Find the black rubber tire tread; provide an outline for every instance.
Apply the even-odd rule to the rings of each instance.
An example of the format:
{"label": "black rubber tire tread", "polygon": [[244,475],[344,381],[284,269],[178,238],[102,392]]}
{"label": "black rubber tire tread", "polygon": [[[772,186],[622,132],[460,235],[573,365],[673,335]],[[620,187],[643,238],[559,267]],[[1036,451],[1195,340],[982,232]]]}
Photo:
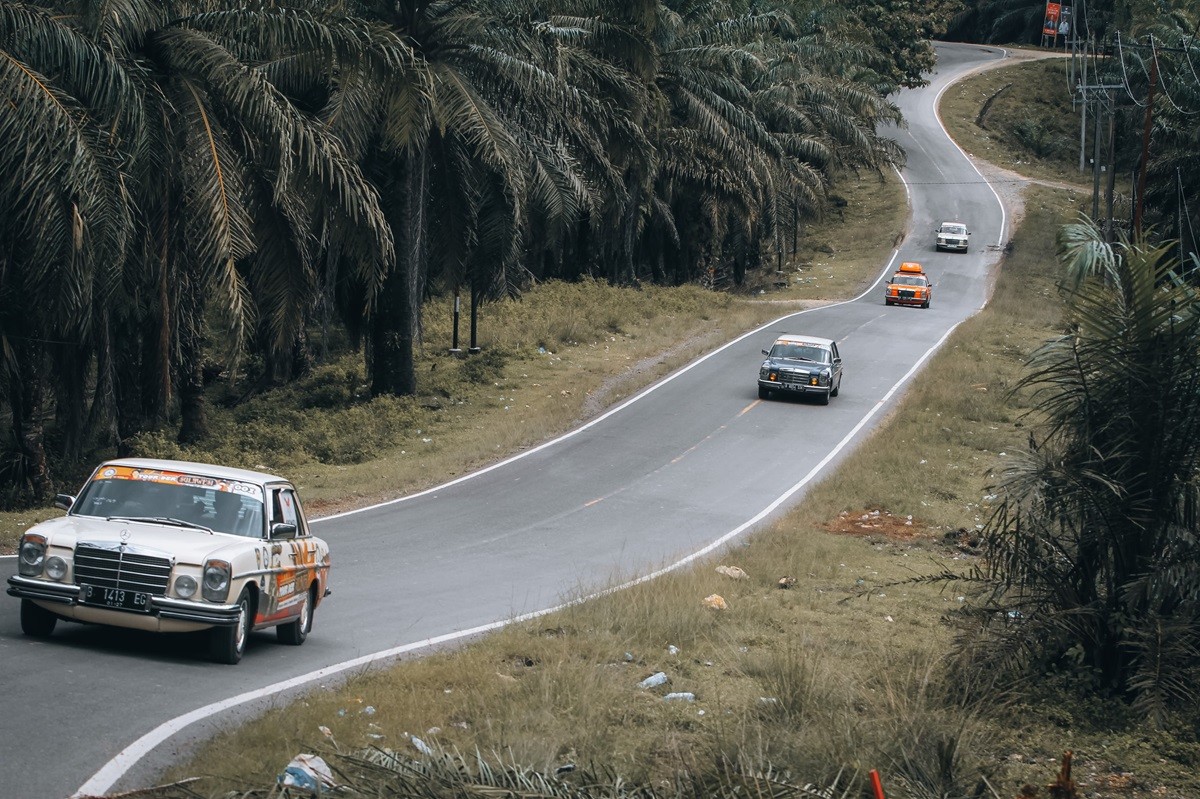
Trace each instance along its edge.
{"label": "black rubber tire tread", "polygon": [[294,646],[298,646],[304,643],[312,629],[313,621],[313,615],[316,603],[316,583],[314,583],[307,593],[305,601],[305,608],[302,616],[295,621],[277,626],[276,631],[277,640],[281,643]]}
{"label": "black rubber tire tread", "polygon": [[253,606],[250,597],[249,589],[244,588],[236,603],[242,607],[241,633],[239,641],[239,626],[228,626],[214,627],[210,633],[210,656],[215,662],[231,665],[239,663],[244,654],[252,623]]}
{"label": "black rubber tire tread", "polygon": [[20,615],[21,629],[25,635],[38,638],[47,638],[53,633],[59,617],[27,598],[22,598]]}

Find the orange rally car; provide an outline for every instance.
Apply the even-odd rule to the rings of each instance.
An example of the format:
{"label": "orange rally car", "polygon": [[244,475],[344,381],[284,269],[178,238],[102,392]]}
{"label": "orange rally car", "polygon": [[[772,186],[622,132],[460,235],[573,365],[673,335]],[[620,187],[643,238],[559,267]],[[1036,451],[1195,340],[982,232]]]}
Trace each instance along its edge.
{"label": "orange rally car", "polygon": [[885,304],[890,306],[895,304],[906,305],[915,305],[926,309],[930,306],[932,291],[932,285],[927,274],[923,270],[919,263],[911,262],[903,262],[888,282],[885,288]]}

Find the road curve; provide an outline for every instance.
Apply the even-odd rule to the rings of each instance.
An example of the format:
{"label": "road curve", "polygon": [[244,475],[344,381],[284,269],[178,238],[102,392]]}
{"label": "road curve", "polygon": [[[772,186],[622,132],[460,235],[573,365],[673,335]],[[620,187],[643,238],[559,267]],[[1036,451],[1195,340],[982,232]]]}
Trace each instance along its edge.
{"label": "road curve", "polygon": [[[930,310],[884,306],[878,282],[857,299],[784,317],[719,348],[577,431],[487,470],[397,502],[317,521],[316,529],[334,548],[333,595],[316,616],[314,633],[301,649],[276,645],[270,636],[256,636],[239,667],[206,663],[196,639],[63,624],[50,640],[28,639],[20,633],[17,601],[0,599],[0,657],[7,680],[0,717],[0,794],[15,799],[56,799],[76,793],[124,790],[149,784],[189,741],[209,735],[279,699],[281,691],[315,687],[366,664],[503,624],[517,615],[535,613],[619,580],[644,575],[712,549],[800,499],[806,485],[876,423],[926,356],[986,301],[987,277],[1006,235],[1004,212],[996,195],[939,125],[934,100],[954,78],[1005,56],[999,49],[939,43],[939,63],[929,86],[898,97],[909,127],[894,133],[909,154],[905,175],[912,209],[910,234],[891,259],[921,261],[937,285]],[[838,339],[846,365],[842,390],[829,406],[757,399],[755,381],[760,351],[780,332],[809,332]],[[973,231],[969,255],[934,253],[932,243],[935,223],[956,216]],[[15,572],[15,561],[0,559],[0,578]]]}

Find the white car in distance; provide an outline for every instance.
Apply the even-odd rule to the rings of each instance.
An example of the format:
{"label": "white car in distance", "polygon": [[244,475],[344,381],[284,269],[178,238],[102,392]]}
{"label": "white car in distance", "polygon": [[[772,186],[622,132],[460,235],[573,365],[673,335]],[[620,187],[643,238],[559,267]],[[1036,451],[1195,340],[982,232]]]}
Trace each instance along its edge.
{"label": "white car in distance", "polygon": [[964,252],[968,251],[970,233],[964,223],[955,221],[944,221],[935,232],[936,236],[935,249],[939,251],[944,250],[952,250]]}

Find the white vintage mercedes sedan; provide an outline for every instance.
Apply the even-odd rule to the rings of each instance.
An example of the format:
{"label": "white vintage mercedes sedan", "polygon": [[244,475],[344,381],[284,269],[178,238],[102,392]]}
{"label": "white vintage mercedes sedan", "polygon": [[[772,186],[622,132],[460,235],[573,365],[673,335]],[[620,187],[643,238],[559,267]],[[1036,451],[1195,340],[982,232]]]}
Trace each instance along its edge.
{"label": "white vintage mercedes sedan", "polygon": [[325,542],[311,534],[294,485],[283,478],[264,473],[182,461],[121,458],[98,466],[77,497],[59,494],[55,504],[68,515],[35,525],[22,536],[18,550],[18,573],[8,579],[8,594],[21,599],[21,626],[27,636],[50,637],[59,619],[160,632],[191,632],[209,629],[211,656],[219,662],[233,664],[241,661],[250,631],[274,627],[281,643],[302,645],[312,627],[314,610],[329,593],[330,553]]}

